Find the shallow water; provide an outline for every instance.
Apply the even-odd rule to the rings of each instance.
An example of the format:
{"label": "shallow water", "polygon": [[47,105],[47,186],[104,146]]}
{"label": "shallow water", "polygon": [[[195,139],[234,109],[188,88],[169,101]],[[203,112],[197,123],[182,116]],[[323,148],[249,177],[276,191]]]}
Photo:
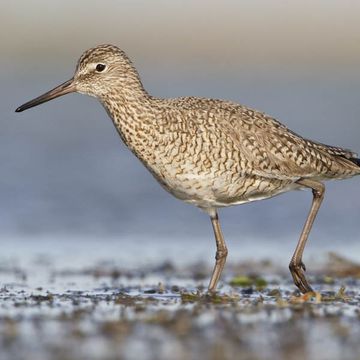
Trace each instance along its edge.
{"label": "shallow water", "polygon": [[[205,290],[211,269],[212,258],[201,261],[191,256],[186,260],[177,261],[175,256],[163,254],[163,260],[139,259],[138,265],[121,263],[121,255],[112,254],[116,245],[102,246],[100,251],[87,251],[95,245],[90,240],[87,248],[65,239],[50,246],[40,246],[49,242],[33,241],[31,247],[24,244],[22,252],[20,240],[13,240],[13,248],[0,256],[0,333],[1,359],[7,360],[38,359],[84,359],[88,360],[127,359],[294,359],[359,359],[360,307],[360,266],[335,255],[321,263],[311,262],[307,264],[311,282],[321,296],[305,298],[296,293],[286,268],[281,261],[275,263],[268,260],[246,260],[228,261],[218,294],[212,297],[206,296]],[[256,285],[234,286],[229,285],[239,275],[251,279],[262,279],[261,288]],[[345,285],[345,292],[339,289]]]}

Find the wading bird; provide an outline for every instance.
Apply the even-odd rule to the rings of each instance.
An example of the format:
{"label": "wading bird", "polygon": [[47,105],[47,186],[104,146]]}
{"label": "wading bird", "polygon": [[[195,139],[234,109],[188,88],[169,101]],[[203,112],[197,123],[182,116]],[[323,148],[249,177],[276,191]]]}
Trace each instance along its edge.
{"label": "wading bird", "polygon": [[303,294],[312,290],[304,274],[305,268],[302,257],[308,236],[324,196],[323,180],[348,178],[360,174],[360,161],[355,153],[348,150],[315,142],[299,136],[271,117],[263,113],[229,101],[191,97],[164,99],[153,97],[146,92],[136,70],[125,53],[116,46],[100,45],[85,52],[79,59],[73,78],[50,91],[28,102],[15,110],[19,112],[71,92],[78,92],[98,98],[111,118],[122,140],[165,189],[176,197],[203,210],[210,216],[216,241],[216,261],[208,289],[211,293],[215,290],[226,260],[228,251],[223,237],[217,212],[220,208],[268,198],[295,189],[307,188],[312,190],[313,196],[311,208],[289,266],[295,284]]}

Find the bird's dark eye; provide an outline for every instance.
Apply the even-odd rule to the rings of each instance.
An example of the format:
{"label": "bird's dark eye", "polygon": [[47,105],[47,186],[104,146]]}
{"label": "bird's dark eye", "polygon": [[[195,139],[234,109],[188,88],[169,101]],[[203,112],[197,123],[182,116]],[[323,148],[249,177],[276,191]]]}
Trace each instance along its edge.
{"label": "bird's dark eye", "polygon": [[96,65],[96,71],[98,72],[102,72],[106,67],[106,65],[100,63]]}

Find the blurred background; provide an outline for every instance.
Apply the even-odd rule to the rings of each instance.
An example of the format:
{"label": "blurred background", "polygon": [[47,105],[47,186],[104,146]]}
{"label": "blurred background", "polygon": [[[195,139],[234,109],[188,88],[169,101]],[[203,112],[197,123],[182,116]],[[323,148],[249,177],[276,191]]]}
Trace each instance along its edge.
{"label": "blurred background", "polygon": [[[122,143],[105,111],[95,99],[80,95],[69,95],[20,114],[13,113],[16,107],[71,77],[78,58],[84,50],[101,43],[112,43],[125,50],[139,71],[145,88],[156,97],[173,97],[189,95],[229,99],[266,112],[279,120],[296,132],[311,139],[360,151],[360,72],[360,4],[358,0],[332,1],[327,0],[286,2],[280,0],[218,1],[165,1],[154,0],[50,2],[43,0],[31,0],[24,2],[8,2],[0,13],[1,52],[0,63],[0,105],[1,109],[0,156],[0,237],[4,252],[37,250],[68,244],[66,250],[73,254],[104,251],[111,257],[113,251],[130,263],[143,259],[170,258],[179,260],[179,250],[183,260],[199,258],[211,262],[216,250],[209,218],[194,207],[182,203],[166,193]],[[230,249],[229,261],[247,257],[277,256],[287,262],[294,248],[311,204],[311,192],[291,192],[273,199],[225,209],[220,212],[224,233]],[[305,258],[336,250],[360,261],[359,196],[360,178],[328,183],[326,197],[311,235]]]}

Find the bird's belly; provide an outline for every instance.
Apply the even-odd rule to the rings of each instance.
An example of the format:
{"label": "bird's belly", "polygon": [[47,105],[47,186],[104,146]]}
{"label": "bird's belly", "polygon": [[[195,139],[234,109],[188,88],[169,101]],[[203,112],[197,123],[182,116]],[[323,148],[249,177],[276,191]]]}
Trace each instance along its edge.
{"label": "bird's belly", "polygon": [[287,191],[300,188],[293,180],[287,180],[272,178],[265,178],[258,176],[243,175],[230,173],[219,174],[209,171],[202,173],[194,173],[196,172],[183,173],[170,176],[163,174],[160,176],[155,176],[166,190],[179,199],[204,209],[222,207],[240,204],[252,201],[264,199],[272,197]]}

